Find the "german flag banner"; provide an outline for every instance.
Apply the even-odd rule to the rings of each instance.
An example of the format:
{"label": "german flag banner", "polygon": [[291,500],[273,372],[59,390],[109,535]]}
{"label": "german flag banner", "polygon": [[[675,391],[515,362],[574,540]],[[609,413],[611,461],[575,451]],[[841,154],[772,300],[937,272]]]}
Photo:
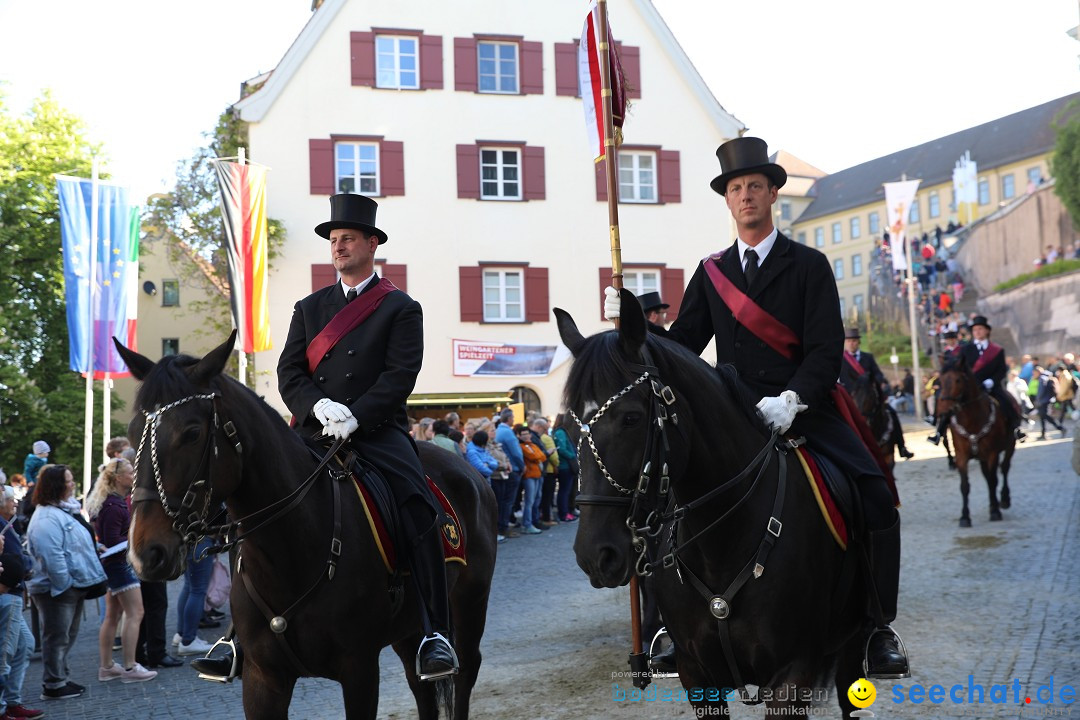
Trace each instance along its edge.
{"label": "german flag banner", "polygon": [[272,348],[269,326],[267,263],[268,255],[268,238],[266,204],[266,167],[217,159],[214,162],[221,198],[221,205],[226,234],[231,309],[240,340],[240,348],[246,353],[263,351]]}

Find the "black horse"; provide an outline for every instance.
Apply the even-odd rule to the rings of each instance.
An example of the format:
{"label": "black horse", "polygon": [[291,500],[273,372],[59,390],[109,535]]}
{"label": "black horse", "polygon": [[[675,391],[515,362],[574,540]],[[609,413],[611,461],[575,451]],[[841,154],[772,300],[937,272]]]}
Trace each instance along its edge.
{"label": "black horse", "polygon": [[851,391],[852,399],[867,422],[890,470],[895,466],[894,416],[889,410],[880,390],[869,373],[865,373],[857,378]]}
{"label": "black horse", "polygon": [[842,551],[828,532],[797,459],[759,420],[750,397],[730,368],[717,370],[678,345],[647,332],[643,314],[632,293],[621,291],[621,329],[583,338],[570,315],[556,308],[560,336],[575,358],[565,387],[566,405],[582,422],[580,495],[581,516],[574,548],[578,563],[596,588],[626,585],[634,571],[647,576],[678,650],[678,669],[684,688],[712,688],[722,696],[691,693],[690,702],[718,713],[725,709],[733,687],[758,685],[759,699],[778,712],[805,711],[812,699],[827,695],[830,678],[835,682],[841,707],[850,712],[846,691],[862,674],[865,595],[854,553]]}
{"label": "black horse", "polygon": [[417,681],[414,660],[422,636],[415,592],[408,582],[403,593],[392,583],[367,524],[353,480],[328,472],[275,411],[248,388],[221,374],[234,344],[235,334],[200,360],[186,356],[164,357],[158,364],[118,344],[122,356],[135,377],[141,381],[129,436],[140,439],[128,557],[144,580],[170,580],[182,573],[187,551],[212,518],[210,509],[224,502],[232,518],[240,519],[237,576],[232,586],[231,605],[234,622],[246,656],[243,672],[243,702],[246,718],[286,719],[297,677],[308,675],[336,680],[342,685],[346,717],[354,719],[377,717],[380,649],[391,644],[402,660],[422,720],[438,718],[440,705],[449,717],[467,718],[470,696],[481,662],[480,650],[496,553],[496,508],[493,493],[475,470],[453,454],[423,443],[420,452],[424,468],[455,506],[468,552],[467,565],[447,564],[454,636],[462,672],[434,683]]}
{"label": "black horse", "polygon": [[[950,415],[949,425],[955,450],[955,464],[961,478],[962,510],[959,527],[971,527],[968,499],[970,488],[968,476],[968,463],[973,458],[977,458],[988,487],[990,521],[1000,521],[1003,517],[1000,509],[1008,509],[1011,505],[1008,477],[1017,438],[1008,426],[1005,414],[996,399],[986,392],[961,354],[957,353],[946,362],[939,377],[941,391],[937,406],[939,416]],[[999,503],[997,488],[999,467],[1002,475],[1002,486]]]}

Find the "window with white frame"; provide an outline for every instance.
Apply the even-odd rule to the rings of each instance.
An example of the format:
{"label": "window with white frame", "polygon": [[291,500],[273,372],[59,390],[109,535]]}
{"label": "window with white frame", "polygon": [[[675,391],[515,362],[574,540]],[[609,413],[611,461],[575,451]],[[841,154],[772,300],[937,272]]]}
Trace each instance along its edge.
{"label": "window with white frame", "polygon": [[872,234],[880,232],[880,214],[875,210],[874,212],[869,213],[868,222],[868,231]]}
{"label": "window with white frame", "polygon": [[1037,186],[1041,183],[1042,179],[1041,169],[1038,167],[1032,167],[1027,170],[1027,178],[1029,183],[1033,183]]}
{"label": "window with white frame", "polygon": [[940,201],[938,191],[934,191],[929,194],[928,209],[928,216],[931,218],[936,218],[940,216]]}
{"label": "window with white frame", "polygon": [[797,235],[797,242],[803,245],[806,245],[806,233],[801,231]]}
{"label": "window with white frame", "polygon": [[855,294],[853,297],[853,306],[856,320],[862,319],[864,315],[864,296],[861,294]]}
{"label": "window with white frame", "polygon": [[480,41],[476,44],[478,60],[478,91],[484,93],[504,93],[515,94],[519,92],[519,76],[518,43]]}
{"label": "window with white frame", "polygon": [[525,322],[524,302],[524,272],[520,269],[489,269],[485,268],[483,272],[483,302],[485,322]]}
{"label": "window with white frame", "polygon": [[656,156],[654,152],[643,151],[639,152],[620,152],[618,158],[619,196],[621,202],[636,203],[656,203],[658,199],[657,187]]}
{"label": "window with white frame", "polygon": [[839,244],[842,240],[842,228],[840,222],[836,222],[831,225],[832,239],[832,244]]}
{"label": "window with white frame", "polygon": [[839,305],[841,318],[844,318],[846,306],[845,302],[845,298],[840,297],[839,301]]}
{"label": "window with white frame", "polygon": [[978,180],[978,205],[986,205],[990,203],[990,190],[989,181],[984,178]]}
{"label": "window with white frame", "polygon": [[852,276],[861,276],[863,271],[862,254],[856,254],[852,256]]}
{"label": "window with white frame", "polygon": [[1010,199],[1014,197],[1016,193],[1015,188],[1015,179],[1012,173],[1002,176],[1002,199]]}
{"label": "window with white frame", "polygon": [[861,218],[856,216],[850,219],[850,237],[854,239],[861,237]]}
{"label": "window with white frame", "polygon": [[784,221],[791,221],[792,209],[791,202],[783,198],[780,202],[780,218]]}
{"label": "window with white frame", "polygon": [[910,208],[908,222],[911,223],[918,223],[920,220],[920,209],[918,197],[914,197]]}
{"label": "window with white frame", "polygon": [[623,286],[637,296],[650,292],[660,292],[660,271],[655,269],[643,270],[624,270]]}
{"label": "window with white frame", "polygon": [[521,166],[521,154],[519,150],[507,148],[480,148],[481,198],[497,200],[518,200],[522,199]]}
{"label": "window with white frame", "polygon": [[843,258],[837,258],[834,262],[834,275],[837,280],[843,279],[844,275],[844,265]]}
{"label": "window with white frame", "polygon": [[406,36],[380,36],[375,39],[376,61],[376,87],[394,89],[419,89],[418,54],[418,38]]}
{"label": "window with white frame", "polygon": [[378,148],[377,143],[350,142],[336,142],[335,147],[335,186],[339,192],[367,195],[379,195]]}
{"label": "window with white frame", "polygon": [[822,227],[814,228],[814,233],[815,247],[819,248],[823,248],[825,246],[824,235],[824,230]]}

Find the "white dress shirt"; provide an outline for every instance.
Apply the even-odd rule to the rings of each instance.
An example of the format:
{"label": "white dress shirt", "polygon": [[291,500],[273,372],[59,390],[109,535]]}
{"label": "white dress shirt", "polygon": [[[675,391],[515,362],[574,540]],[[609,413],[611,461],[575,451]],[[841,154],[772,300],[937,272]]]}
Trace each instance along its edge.
{"label": "white dress shirt", "polygon": [[739,254],[741,267],[745,272],[746,264],[746,250],[753,249],[758,256],[758,266],[761,267],[774,245],[778,235],[778,230],[774,227],[773,231],[762,241],[756,246],[751,246],[747,244],[741,239],[737,239],[737,243]]}

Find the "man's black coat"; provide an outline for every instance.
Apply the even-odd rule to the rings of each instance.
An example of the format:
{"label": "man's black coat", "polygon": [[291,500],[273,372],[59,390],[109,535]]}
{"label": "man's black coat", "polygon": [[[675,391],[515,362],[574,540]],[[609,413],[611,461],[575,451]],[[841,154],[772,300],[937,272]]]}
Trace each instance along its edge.
{"label": "man's black coat", "polygon": [[[856,358],[857,362],[873,380],[874,384],[879,390],[887,382],[872,353],[860,350]],[[853,390],[859,374],[850,365],[846,359],[842,359],[840,377],[840,381],[849,392]]]}

